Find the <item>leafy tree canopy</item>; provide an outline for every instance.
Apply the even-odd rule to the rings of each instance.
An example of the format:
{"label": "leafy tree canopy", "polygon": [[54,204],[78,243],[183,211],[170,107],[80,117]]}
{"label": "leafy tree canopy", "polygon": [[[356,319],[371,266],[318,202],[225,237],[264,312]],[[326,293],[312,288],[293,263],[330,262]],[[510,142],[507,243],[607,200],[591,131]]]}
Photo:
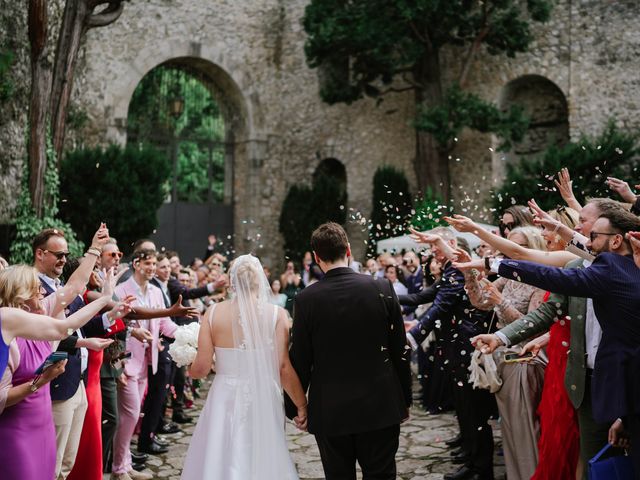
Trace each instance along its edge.
{"label": "leafy tree canopy", "polygon": [[341,79],[345,82],[329,82],[321,92],[323,99],[329,103],[345,102],[349,103],[366,96],[376,97],[387,91],[398,90],[391,85],[399,74],[409,88],[423,88],[417,74],[425,56],[432,55],[445,45],[463,46],[475,43],[484,44],[490,54],[505,54],[510,57],[526,50],[533,37],[530,21],[543,22],[548,20],[552,6],[551,0],[527,0],[525,9],[520,0],[356,0],[346,2],[340,0],[312,0],[306,9],[303,24],[309,36],[304,49],[311,68],[325,65],[348,65],[349,75]]}

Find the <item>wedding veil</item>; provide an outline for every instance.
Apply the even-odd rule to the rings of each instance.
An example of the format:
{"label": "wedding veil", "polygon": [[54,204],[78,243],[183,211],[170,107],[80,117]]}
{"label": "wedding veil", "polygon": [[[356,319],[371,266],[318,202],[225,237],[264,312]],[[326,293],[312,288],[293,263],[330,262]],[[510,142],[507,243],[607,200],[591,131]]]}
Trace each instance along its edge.
{"label": "wedding veil", "polygon": [[[233,322],[233,335],[235,348],[241,350],[238,356],[239,387],[236,391],[233,416],[234,430],[247,444],[236,446],[245,449],[246,459],[252,463],[252,478],[278,478],[278,472],[282,467],[274,456],[274,442],[284,442],[284,414],[282,392],[279,371],[278,345],[275,329],[277,310],[269,301],[269,284],[259,260],[251,255],[242,255],[233,262],[230,273],[231,289],[239,310],[239,318]],[[264,470],[274,468],[273,473]]]}

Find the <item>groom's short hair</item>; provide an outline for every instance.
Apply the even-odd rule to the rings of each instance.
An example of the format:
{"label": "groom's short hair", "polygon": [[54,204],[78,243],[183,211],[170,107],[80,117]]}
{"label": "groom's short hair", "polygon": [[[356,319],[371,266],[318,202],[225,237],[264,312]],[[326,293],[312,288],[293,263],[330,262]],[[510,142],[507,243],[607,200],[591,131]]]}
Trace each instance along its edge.
{"label": "groom's short hair", "polygon": [[345,257],[348,249],[348,240],[347,235],[342,226],[334,222],[329,222],[319,226],[312,234],[311,239],[311,246],[318,258],[326,262],[334,262]]}

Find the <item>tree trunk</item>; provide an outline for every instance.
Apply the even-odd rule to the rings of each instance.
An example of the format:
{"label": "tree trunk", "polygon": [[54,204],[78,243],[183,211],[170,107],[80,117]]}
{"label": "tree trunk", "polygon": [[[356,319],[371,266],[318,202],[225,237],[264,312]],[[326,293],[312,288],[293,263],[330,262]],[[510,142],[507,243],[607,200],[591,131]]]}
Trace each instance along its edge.
{"label": "tree trunk", "polygon": [[43,212],[45,184],[44,179],[47,163],[46,153],[47,115],[51,89],[51,66],[47,59],[46,41],[47,37],[47,0],[30,0],[29,7],[29,37],[31,49],[31,74],[32,82],[30,95],[29,118],[29,141],[28,145],[29,167],[29,187],[33,206],[37,216],[41,217]]}
{"label": "tree trunk", "polygon": [[[419,188],[424,192],[430,186],[433,192],[440,195],[446,203],[450,197],[450,181],[448,157],[444,146],[439,146],[432,134],[424,131],[416,130],[416,156],[414,162],[414,166]],[[414,71],[415,82],[422,86],[416,89],[416,107],[433,107],[442,103],[442,90],[440,74],[439,55],[437,49],[425,55],[421,63],[417,65]]]}
{"label": "tree trunk", "polygon": [[56,51],[51,102],[52,140],[57,162],[60,162],[63,151],[66,126],[66,117],[73,85],[74,72],[82,38],[86,30],[86,21],[89,12],[85,0],[67,0]]}

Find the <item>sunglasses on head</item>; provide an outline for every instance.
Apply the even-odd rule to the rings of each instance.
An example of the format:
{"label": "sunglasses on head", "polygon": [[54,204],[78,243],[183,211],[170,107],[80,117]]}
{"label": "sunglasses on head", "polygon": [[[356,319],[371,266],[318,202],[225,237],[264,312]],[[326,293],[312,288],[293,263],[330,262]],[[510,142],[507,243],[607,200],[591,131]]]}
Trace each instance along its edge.
{"label": "sunglasses on head", "polygon": [[61,260],[64,258],[69,258],[70,254],[70,252],[66,251],[62,251],[54,252],[56,251],[43,250],[44,253],[49,253],[55,256],[57,260]]}

